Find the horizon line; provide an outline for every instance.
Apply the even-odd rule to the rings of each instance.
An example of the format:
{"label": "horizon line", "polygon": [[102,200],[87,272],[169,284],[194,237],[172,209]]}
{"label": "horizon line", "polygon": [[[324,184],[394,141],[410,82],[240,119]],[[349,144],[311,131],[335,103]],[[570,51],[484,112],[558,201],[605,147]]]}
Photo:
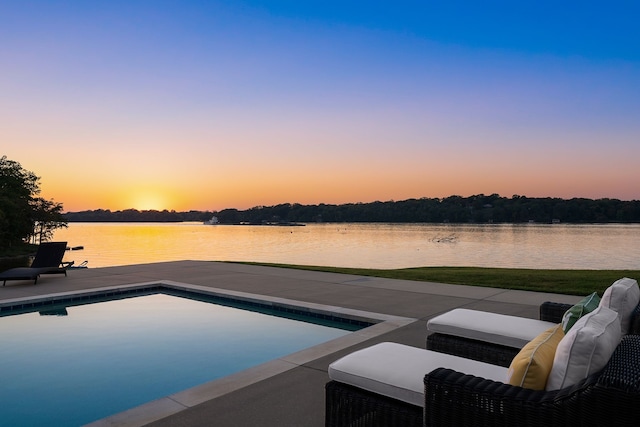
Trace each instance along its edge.
{"label": "horizon line", "polygon": [[78,211],[66,211],[62,214],[96,211],[122,212],[126,211],[149,212],[174,212],[178,213],[195,212],[209,212],[213,213],[228,210],[233,210],[244,211],[261,208],[267,208],[284,205],[316,206],[325,205],[330,205],[337,206],[355,204],[392,203],[399,203],[413,200],[434,199],[443,200],[454,197],[459,197],[463,199],[468,199],[476,197],[489,197],[496,196],[500,198],[512,199],[516,198],[537,199],[554,199],[568,201],[578,199],[595,201],[604,200],[616,200],[624,202],[638,202],[640,199],[634,199],[626,200],[615,198],[603,197],[599,198],[577,197],[568,198],[545,196],[547,197],[531,197],[515,194],[510,197],[502,196],[496,193],[488,195],[482,194],[477,194],[469,196],[452,195],[444,197],[429,197],[411,198],[400,200],[388,200],[384,201],[378,200],[367,202],[328,203],[323,202],[315,204],[304,204],[296,202],[285,202],[272,205],[256,205],[250,208],[242,209],[230,207],[219,210],[209,210],[191,209],[179,211],[174,209],[144,209],[130,208],[113,210],[106,208],[87,209]]}

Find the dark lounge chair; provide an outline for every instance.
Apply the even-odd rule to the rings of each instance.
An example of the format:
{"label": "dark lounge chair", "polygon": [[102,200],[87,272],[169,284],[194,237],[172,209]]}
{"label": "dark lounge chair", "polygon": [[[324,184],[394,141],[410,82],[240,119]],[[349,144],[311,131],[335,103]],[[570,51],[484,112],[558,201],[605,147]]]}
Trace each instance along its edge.
{"label": "dark lounge chair", "polygon": [[46,242],[39,245],[36,255],[30,267],[23,267],[13,268],[0,273],[0,279],[5,287],[7,280],[34,280],[34,285],[41,274],[64,274],[66,277],[66,271],[71,263],[66,262],[62,262],[67,246],[67,242]]}

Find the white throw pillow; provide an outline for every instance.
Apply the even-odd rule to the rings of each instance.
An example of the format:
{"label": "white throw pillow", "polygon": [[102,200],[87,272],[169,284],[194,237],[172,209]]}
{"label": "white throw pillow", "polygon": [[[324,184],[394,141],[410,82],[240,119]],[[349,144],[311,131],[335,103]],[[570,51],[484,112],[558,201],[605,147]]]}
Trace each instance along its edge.
{"label": "white throw pillow", "polygon": [[604,306],[619,313],[620,317],[621,327],[622,334],[627,334],[629,329],[632,314],[637,305],[640,303],[640,289],[636,280],[628,278],[622,278],[613,283],[604,293],[601,299],[600,305]]}
{"label": "white throw pillow", "polygon": [[600,307],[578,320],[561,341],[556,349],[553,365],[547,381],[546,390],[554,390],[568,387],[577,383],[592,374],[604,368],[622,338],[618,313],[604,306]]}

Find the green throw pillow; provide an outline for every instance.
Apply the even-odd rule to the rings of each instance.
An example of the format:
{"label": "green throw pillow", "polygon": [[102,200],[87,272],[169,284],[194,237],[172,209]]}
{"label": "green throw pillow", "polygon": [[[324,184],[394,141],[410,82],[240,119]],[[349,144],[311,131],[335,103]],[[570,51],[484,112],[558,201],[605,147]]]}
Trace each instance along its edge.
{"label": "green throw pillow", "polygon": [[600,298],[595,291],[594,293],[584,298],[564,313],[562,320],[562,326],[565,333],[566,334],[579,318],[591,312],[597,308],[600,302]]}

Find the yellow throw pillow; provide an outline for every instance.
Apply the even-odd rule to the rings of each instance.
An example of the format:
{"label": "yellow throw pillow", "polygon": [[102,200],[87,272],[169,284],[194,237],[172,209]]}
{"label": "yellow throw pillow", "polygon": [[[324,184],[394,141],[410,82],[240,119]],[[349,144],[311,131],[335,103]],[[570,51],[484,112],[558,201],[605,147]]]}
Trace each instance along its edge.
{"label": "yellow throw pillow", "polygon": [[547,379],[552,368],[557,345],[564,336],[564,332],[561,324],[549,328],[525,345],[512,361],[507,374],[507,383],[513,385],[525,388],[537,390],[544,390],[546,385]]}

